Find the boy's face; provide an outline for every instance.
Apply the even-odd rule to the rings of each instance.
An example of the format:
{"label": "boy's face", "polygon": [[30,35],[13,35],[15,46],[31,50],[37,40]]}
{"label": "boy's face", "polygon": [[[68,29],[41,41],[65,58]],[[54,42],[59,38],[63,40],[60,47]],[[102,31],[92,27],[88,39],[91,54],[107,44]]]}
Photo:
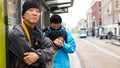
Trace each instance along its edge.
{"label": "boy's face", "polygon": [[60,40],[58,41],[63,42],[64,40],[64,38],[62,37],[58,37],[57,40]]}
{"label": "boy's face", "polygon": [[59,37],[56,39],[52,41],[59,47],[62,47],[63,46],[64,38],[63,37]]}

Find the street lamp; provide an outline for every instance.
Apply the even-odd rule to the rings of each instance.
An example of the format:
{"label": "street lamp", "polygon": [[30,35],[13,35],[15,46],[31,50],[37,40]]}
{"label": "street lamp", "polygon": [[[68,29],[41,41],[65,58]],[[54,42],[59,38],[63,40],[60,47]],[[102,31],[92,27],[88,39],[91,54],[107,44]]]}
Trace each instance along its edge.
{"label": "street lamp", "polygon": [[118,23],[119,33],[120,36],[120,21],[118,19]]}
{"label": "street lamp", "polygon": [[95,29],[96,19],[94,15],[93,17],[92,21],[93,19],[92,26],[92,35],[94,38],[95,34]]}
{"label": "street lamp", "polygon": [[118,19],[117,23],[118,21],[118,26],[119,32],[118,39],[120,43],[120,36],[119,38],[120,32],[120,21]]}

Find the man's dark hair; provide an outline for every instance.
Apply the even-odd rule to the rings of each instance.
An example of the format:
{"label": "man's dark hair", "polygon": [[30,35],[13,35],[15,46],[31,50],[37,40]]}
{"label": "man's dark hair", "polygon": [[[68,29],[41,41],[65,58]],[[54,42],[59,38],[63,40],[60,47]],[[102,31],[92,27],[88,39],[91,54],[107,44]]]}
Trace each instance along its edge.
{"label": "man's dark hair", "polygon": [[22,17],[28,9],[32,8],[36,8],[40,10],[40,4],[33,0],[26,0],[23,5],[22,8]]}
{"label": "man's dark hair", "polygon": [[55,24],[59,23],[62,23],[62,20],[60,16],[58,15],[52,15],[50,19],[51,24],[52,23],[57,23]]}

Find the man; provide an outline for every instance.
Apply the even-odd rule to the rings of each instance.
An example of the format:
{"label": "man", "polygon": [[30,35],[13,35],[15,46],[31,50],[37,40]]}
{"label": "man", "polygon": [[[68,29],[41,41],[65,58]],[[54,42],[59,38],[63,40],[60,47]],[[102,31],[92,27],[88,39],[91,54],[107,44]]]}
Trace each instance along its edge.
{"label": "man", "polygon": [[23,5],[22,9],[22,13],[23,21],[20,25],[16,25],[10,33],[8,37],[9,41],[8,40],[9,45],[8,43],[9,53],[9,62],[10,68],[46,68],[46,63],[48,63],[52,60],[54,53],[55,55],[55,50],[53,49],[53,45],[50,40],[43,35],[38,29],[36,26],[36,25],[40,18],[40,12],[41,12],[40,8],[40,4],[39,4],[33,0],[26,0]]}
{"label": "man", "polygon": [[56,56],[55,54],[54,61],[53,68],[70,68],[70,62],[69,58],[68,53],[74,53],[76,49],[76,45],[74,39],[69,31],[66,30],[65,27],[64,27],[61,25],[62,21],[61,17],[58,15],[52,15],[50,19],[50,26],[47,31],[44,32],[44,33],[48,38],[49,36],[49,35],[52,31],[57,30],[61,31],[64,35],[65,37],[65,39],[63,43],[63,47],[62,45],[58,43],[59,45],[57,46],[61,48],[61,49],[57,51]]}

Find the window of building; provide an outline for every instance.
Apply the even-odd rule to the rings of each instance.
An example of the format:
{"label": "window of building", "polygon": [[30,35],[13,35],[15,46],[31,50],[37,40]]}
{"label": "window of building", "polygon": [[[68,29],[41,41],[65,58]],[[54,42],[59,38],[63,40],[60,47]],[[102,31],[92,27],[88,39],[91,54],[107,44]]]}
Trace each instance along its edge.
{"label": "window of building", "polygon": [[101,7],[101,2],[99,2],[99,7]]}
{"label": "window of building", "polygon": [[118,23],[116,22],[120,21],[120,14],[118,13],[117,13],[113,16],[115,16],[115,22]]}
{"label": "window of building", "polygon": [[119,9],[119,1],[117,0],[115,2],[115,9]]}

